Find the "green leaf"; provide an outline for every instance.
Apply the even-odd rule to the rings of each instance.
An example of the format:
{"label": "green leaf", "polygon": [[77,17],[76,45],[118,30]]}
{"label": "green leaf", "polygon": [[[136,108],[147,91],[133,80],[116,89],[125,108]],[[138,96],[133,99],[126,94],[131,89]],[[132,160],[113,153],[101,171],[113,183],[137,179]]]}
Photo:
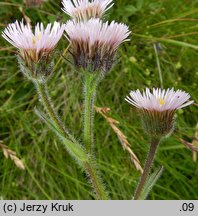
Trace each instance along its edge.
{"label": "green leaf", "polygon": [[40,119],[45,122],[48,127],[54,132],[63,143],[70,154],[79,162],[82,167],[84,166],[83,163],[88,161],[89,159],[89,158],[82,146],[78,143],[75,143],[66,138],[65,137],[62,133],[55,125],[52,120],[47,117],[46,114],[45,114],[36,108],[35,107],[35,112]]}
{"label": "green leaf", "polygon": [[138,10],[142,9],[144,4],[144,0],[138,0],[136,6]]}
{"label": "green leaf", "polygon": [[196,50],[198,50],[198,46],[196,45],[185,42],[175,40],[169,39],[159,39],[165,42],[173,44],[179,46],[187,47],[192,48]]}
{"label": "green leaf", "polygon": [[163,166],[160,166],[155,172],[150,175],[140,195],[139,200],[145,200],[149,194],[149,193],[154,186],[161,175],[163,171]]}
{"label": "green leaf", "polygon": [[135,6],[131,5],[126,5],[126,7],[124,7],[124,12],[128,14],[126,15],[130,15],[130,16],[135,14],[138,10]]}

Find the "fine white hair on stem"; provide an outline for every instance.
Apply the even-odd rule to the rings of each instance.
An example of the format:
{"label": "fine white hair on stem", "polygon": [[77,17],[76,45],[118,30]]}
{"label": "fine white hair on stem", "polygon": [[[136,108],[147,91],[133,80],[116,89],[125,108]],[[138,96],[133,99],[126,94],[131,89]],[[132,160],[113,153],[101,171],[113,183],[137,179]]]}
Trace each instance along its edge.
{"label": "fine white hair on stem", "polygon": [[111,8],[113,5],[113,0],[63,0],[62,3],[63,7],[62,9],[63,11],[74,19],[79,21],[82,20],[87,20],[91,18],[101,18],[107,10]]}
{"label": "fine white hair on stem", "polygon": [[169,110],[169,111],[173,111],[187,106],[193,103],[195,101],[187,101],[190,99],[190,95],[184,91],[180,90],[175,91],[174,88],[165,90],[166,89],[154,88],[153,87],[152,93],[150,89],[146,88],[146,90],[141,93],[140,90],[132,91],[130,92],[130,96],[126,96],[125,100],[134,106],[141,109],[158,111],[161,112]]}

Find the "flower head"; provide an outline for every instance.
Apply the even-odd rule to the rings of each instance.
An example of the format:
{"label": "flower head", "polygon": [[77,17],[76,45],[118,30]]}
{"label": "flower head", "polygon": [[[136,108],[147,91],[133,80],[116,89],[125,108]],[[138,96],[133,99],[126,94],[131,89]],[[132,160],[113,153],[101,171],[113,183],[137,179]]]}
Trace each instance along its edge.
{"label": "flower head", "polygon": [[67,21],[66,28],[67,36],[70,42],[71,46],[71,52],[73,56],[76,67],[82,67],[82,68],[94,71],[100,70],[106,72],[110,70],[112,66],[116,52],[119,46],[122,42],[126,41],[130,33],[129,29],[126,25],[117,23],[113,21],[109,24],[108,22],[104,23],[98,19],[90,19],[89,21],[85,22],[76,23],[75,21]]}
{"label": "flower head", "polygon": [[144,127],[149,134],[155,136],[162,136],[167,134],[171,132],[173,128],[174,124],[174,115],[176,110],[180,109],[189,105],[195,101],[188,101],[191,96],[187,93],[181,90],[167,89],[167,90],[156,88],[151,92],[147,87],[146,90],[142,93],[138,90],[130,92],[130,96],[128,96],[124,99],[128,102],[139,109],[142,117]]}
{"label": "flower head", "polygon": [[89,20],[91,18],[101,18],[105,12],[113,6],[112,0],[63,0],[62,2],[63,6],[62,10],[67,14],[77,21],[85,20]]}
{"label": "flower head", "polygon": [[51,25],[53,24],[48,24],[46,28],[44,29],[43,23],[38,23],[35,28],[35,31],[33,32],[30,25],[29,24],[25,25],[21,22],[16,21],[15,23],[9,24],[5,30],[3,31],[2,36],[10,43],[14,46],[19,49],[22,58],[28,62],[32,61],[36,63],[44,56],[49,55],[54,48],[56,46],[62,35],[64,30],[64,25],[61,26],[58,22],[55,22],[53,26]]}
{"label": "flower head", "polygon": [[[56,21],[53,26],[49,23],[45,29],[42,23],[37,24],[34,31],[32,31],[30,24],[24,25],[23,21],[21,22],[16,21],[15,23],[9,24],[5,30],[3,31],[2,36],[10,43],[15,47],[19,49],[19,61],[22,71],[26,76],[31,77],[35,77],[35,78],[39,75],[47,75],[51,69],[51,67],[47,67],[50,62],[50,55],[54,49],[61,37],[64,31],[65,26],[61,25]],[[27,71],[26,66],[30,72],[27,75]],[[34,70],[34,75],[33,73]]]}

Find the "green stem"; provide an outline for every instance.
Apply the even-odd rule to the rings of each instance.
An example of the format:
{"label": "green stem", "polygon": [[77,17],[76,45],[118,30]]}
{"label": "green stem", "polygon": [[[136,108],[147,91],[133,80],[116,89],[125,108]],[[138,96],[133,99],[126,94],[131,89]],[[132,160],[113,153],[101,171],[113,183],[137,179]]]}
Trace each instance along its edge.
{"label": "green stem", "polygon": [[92,185],[96,194],[98,200],[107,200],[109,199],[104,187],[104,186],[101,180],[98,176],[99,176],[96,169],[94,165],[94,162],[92,162],[88,161],[90,162],[85,162],[85,169],[87,174],[90,179]]}
{"label": "green stem", "polygon": [[151,140],[151,143],[148,155],[146,161],[144,168],[144,170],[139,183],[134,196],[134,200],[138,200],[140,196],[146,182],[148,175],[149,175],[153,160],[154,160],[155,152],[156,154],[157,147],[160,141],[160,139],[157,139],[155,138]]}
{"label": "green stem", "polygon": [[64,125],[58,116],[51,102],[51,100],[48,94],[47,88],[44,82],[41,82],[37,80],[35,80],[33,81],[35,85],[39,96],[42,104],[45,108],[50,118],[54,123],[57,129],[58,129],[66,136],[64,137],[69,137],[69,138],[71,141],[76,142],[75,138],[65,129]]}
{"label": "green stem", "polygon": [[[97,84],[98,84],[101,78],[100,76],[97,77],[96,75],[89,72],[85,72],[84,75],[84,111],[83,115],[84,127],[84,142],[86,149],[88,153],[92,152],[94,145],[93,147],[94,133],[94,103],[95,101]],[[94,162],[85,162],[85,167],[87,174],[89,177],[97,196],[97,199],[107,200],[108,198],[103,185],[100,178],[98,178],[98,174],[94,164]]]}
{"label": "green stem", "polygon": [[93,148],[93,143],[94,131],[93,133],[94,124],[93,119],[94,121],[94,104],[95,100],[97,83],[94,78],[95,78],[95,75],[89,72],[87,72],[85,73],[84,90],[84,120],[84,143],[88,152],[90,152]]}
{"label": "green stem", "polygon": [[[90,160],[90,159],[87,153],[78,143],[72,135],[68,133],[63,124],[56,113],[53,106],[52,105],[50,97],[49,97],[45,83],[42,83],[37,80],[34,80],[34,83],[38,92],[40,99],[48,114],[55,127],[58,129],[56,132],[61,139],[66,144],[67,148],[72,155],[80,162],[80,164],[87,174],[93,187],[97,197],[97,199],[105,200],[109,198],[108,197],[105,191],[105,189],[99,176],[94,165],[94,161]],[[69,140],[66,138],[69,137]]]}

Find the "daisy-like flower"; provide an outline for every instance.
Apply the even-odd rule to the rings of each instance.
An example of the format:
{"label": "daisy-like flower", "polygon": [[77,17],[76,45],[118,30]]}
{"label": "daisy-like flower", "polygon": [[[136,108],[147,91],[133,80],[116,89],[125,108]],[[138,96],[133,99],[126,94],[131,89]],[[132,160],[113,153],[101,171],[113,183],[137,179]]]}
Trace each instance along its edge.
{"label": "daisy-like flower", "polygon": [[35,28],[34,32],[29,24],[25,25],[24,25],[23,21],[19,23],[17,20],[15,23],[9,24],[3,32],[2,35],[5,39],[15,47],[19,49],[19,53],[20,57],[25,63],[26,66],[33,70],[32,66],[45,60],[45,64],[48,63],[48,62],[50,55],[54,49],[61,37],[64,31],[65,25],[61,25],[61,24],[57,22],[56,21],[52,27],[52,24],[48,24],[46,28],[45,29],[42,23],[38,23],[35,27]]}
{"label": "daisy-like flower", "polygon": [[125,100],[134,106],[138,108],[142,117],[143,125],[148,134],[155,136],[163,136],[169,134],[173,130],[174,122],[174,115],[177,110],[187,106],[193,103],[195,101],[187,101],[191,98],[189,94],[181,90],[168,89],[166,90],[157,88],[152,90],[152,93],[147,87],[146,90],[142,93],[138,90],[130,92],[130,96],[126,96]]}
{"label": "daisy-like flower", "polygon": [[113,6],[112,0],[63,0],[62,2],[63,6],[62,10],[67,14],[77,21],[88,20],[91,18],[101,18],[105,12]]}
{"label": "daisy-like flower", "polygon": [[89,21],[85,22],[76,23],[75,21],[68,21],[66,24],[66,28],[67,38],[69,39],[71,46],[71,51],[74,61],[75,67],[81,67],[90,71],[101,71],[106,72],[110,70],[112,66],[116,52],[120,44],[127,40],[130,33],[129,28],[124,24],[120,24],[113,21],[109,24],[108,22],[104,23],[99,19],[90,19]]}

